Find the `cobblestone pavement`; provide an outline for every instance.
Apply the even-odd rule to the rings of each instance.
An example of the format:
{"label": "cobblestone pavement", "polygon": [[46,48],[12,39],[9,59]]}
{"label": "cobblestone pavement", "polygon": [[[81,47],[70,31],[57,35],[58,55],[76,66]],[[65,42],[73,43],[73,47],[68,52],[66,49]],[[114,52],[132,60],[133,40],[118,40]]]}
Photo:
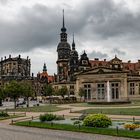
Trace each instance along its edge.
{"label": "cobblestone pavement", "polygon": [[82,133],[72,132],[65,131],[53,130],[44,129],[32,128],[22,127],[16,126],[12,126],[0,123],[0,140],[134,140],[136,139],[128,138],[115,137],[103,135],[91,134]]}

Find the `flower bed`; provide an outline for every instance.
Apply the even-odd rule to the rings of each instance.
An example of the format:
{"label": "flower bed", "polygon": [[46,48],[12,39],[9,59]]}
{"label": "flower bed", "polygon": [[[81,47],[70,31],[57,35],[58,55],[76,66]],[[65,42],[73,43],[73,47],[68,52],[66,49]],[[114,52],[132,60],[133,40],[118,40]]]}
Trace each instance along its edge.
{"label": "flower bed", "polygon": [[138,124],[126,124],[125,123],[124,128],[130,130],[134,130],[138,128],[140,128],[140,125]]}

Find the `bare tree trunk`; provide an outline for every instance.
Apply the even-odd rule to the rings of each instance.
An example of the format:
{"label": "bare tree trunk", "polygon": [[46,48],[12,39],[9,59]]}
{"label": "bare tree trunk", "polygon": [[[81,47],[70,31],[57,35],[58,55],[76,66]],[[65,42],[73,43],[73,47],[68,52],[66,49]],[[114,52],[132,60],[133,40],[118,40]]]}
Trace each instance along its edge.
{"label": "bare tree trunk", "polygon": [[29,106],[29,97],[27,97],[27,109]]}

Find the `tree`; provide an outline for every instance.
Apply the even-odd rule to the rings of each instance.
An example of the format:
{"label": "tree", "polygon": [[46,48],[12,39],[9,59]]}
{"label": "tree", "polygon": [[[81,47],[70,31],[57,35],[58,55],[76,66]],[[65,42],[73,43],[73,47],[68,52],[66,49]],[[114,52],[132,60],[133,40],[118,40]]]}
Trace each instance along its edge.
{"label": "tree", "polygon": [[22,94],[22,88],[20,83],[16,81],[11,81],[9,84],[5,85],[5,86],[4,90],[8,97],[11,97],[14,101],[14,107],[16,110],[16,104],[17,100]]}
{"label": "tree", "polygon": [[51,103],[50,96],[52,96],[54,92],[54,90],[52,86],[53,85],[48,84],[44,85],[44,89],[43,87],[44,91],[44,96],[49,96],[50,103]]}
{"label": "tree", "polygon": [[60,97],[61,95],[64,100],[64,96],[67,95],[68,91],[67,87],[65,86],[63,87],[58,90],[58,95],[59,93]]}
{"label": "tree", "polygon": [[27,107],[29,107],[29,97],[32,97],[33,95],[33,89],[31,84],[26,82],[22,82],[21,84],[22,88],[22,94],[26,99],[27,103]]}
{"label": "tree", "polygon": [[78,95],[80,96],[80,100],[81,102],[81,98],[85,95],[85,91],[84,88],[81,87],[79,90]]}

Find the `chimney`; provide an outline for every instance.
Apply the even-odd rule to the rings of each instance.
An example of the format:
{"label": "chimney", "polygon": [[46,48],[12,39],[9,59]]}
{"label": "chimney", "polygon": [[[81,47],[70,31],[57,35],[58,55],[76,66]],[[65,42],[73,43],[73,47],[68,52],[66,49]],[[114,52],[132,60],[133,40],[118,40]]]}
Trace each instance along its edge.
{"label": "chimney", "polygon": [[1,61],[3,61],[3,57],[1,57]]}
{"label": "chimney", "polygon": [[94,58],[94,60],[99,61],[99,58]]}
{"label": "chimney", "polygon": [[129,60],[128,63],[131,63],[131,60]]}
{"label": "chimney", "polygon": [[4,57],[5,59],[6,61],[6,56]]}
{"label": "chimney", "polygon": [[106,62],[106,59],[104,59],[104,62]]}
{"label": "chimney", "polygon": [[11,54],[9,54],[9,58],[11,58]]}

